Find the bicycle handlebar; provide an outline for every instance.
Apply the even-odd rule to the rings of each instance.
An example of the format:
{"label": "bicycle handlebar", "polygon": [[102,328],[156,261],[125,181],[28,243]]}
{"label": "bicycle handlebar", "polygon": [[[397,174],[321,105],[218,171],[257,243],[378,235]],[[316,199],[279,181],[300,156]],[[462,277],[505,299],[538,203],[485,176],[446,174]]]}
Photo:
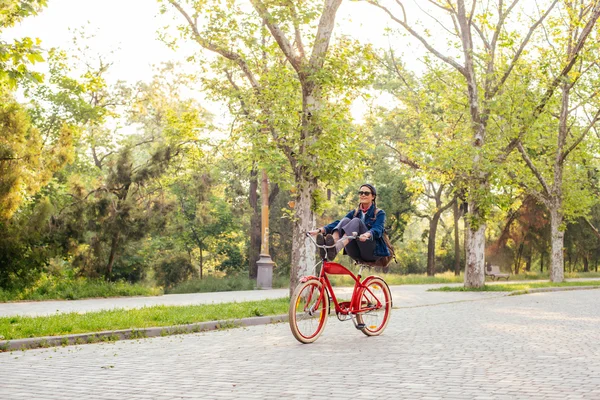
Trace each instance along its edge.
{"label": "bicycle handlebar", "polygon": [[[331,245],[319,245],[314,238],[310,233],[311,232],[305,232],[306,236],[309,237],[318,248],[322,248],[326,249],[335,247],[335,244]],[[347,236],[343,237],[339,239],[336,243],[341,241],[345,239],[354,240],[358,239],[361,236],[354,232],[352,233],[355,235]],[[373,240],[372,236],[367,239],[368,240]]]}

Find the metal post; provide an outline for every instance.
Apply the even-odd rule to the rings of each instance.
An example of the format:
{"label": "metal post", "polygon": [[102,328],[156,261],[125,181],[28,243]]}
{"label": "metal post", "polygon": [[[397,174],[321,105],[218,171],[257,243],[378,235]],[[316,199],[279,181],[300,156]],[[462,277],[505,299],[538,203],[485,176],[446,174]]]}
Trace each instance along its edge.
{"label": "metal post", "polygon": [[262,170],[262,176],[261,195],[262,199],[261,216],[261,251],[259,260],[257,262],[257,287],[261,289],[272,289],[273,271],[274,263],[269,254],[269,199],[268,178],[265,170]]}

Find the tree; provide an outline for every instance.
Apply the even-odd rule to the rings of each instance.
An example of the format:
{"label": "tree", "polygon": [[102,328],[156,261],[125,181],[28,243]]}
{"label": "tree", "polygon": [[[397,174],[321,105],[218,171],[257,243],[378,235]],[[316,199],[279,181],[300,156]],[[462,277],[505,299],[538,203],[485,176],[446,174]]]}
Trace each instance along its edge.
{"label": "tree", "polygon": [[[43,61],[38,38],[35,42],[30,38],[24,38],[11,44],[0,40],[0,130],[3,134],[0,138],[0,220],[9,219],[17,209],[25,197],[35,194],[51,177],[53,172],[69,161],[69,149],[74,131],[70,125],[55,123],[53,132],[47,132],[40,129],[37,119],[24,107],[16,101],[12,92],[18,84],[23,84],[27,81],[32,81],[37,84],[42,81],[42,75],[28,69],[28,65]],[[27,17],[36,15],[46,4],[46,0],[6,0],[0,6],[0,32]]]}
{"label": "tree", "polygon": [[[600,17],[600,2],[568,1],[564,5],[564,10],[567,17],[567,25],[563,27],[559,25],[562,18],[557,18],[553,25],[554,29],[548,36],[552,51],[543,51],[542,55],[546,60],[553,59],[562,64],[570,61],[575,66],[567,73],[553,70],[551,62],[544,66],[550,70],[544,72],[553,77],[560,89],[560,101],[558,107],[558,125],[554,144],[542,137],[525,137],[517,142],[517,147],[524,162],[534,176],[536,182],[530,182],[526,184],[528,191],[547,207],[550,215],[551,233],[551,252],[550,281],[561,283],[564,279],[564,262],[563,255],[565,220],[584,214],[592,205],[586,200],[590,195],[589,191],[581,190],[581,182],[587,179],[587,171],[580,168],[585,162],[585,156],[576,161],[576,165],[568,166],[568,157],[585,145],[585,139],[592,128],[600,119],[600,103],[590,106],[589,102],[597,93],[598,74],[600,70],[597,65],[598,41],[586,41]],[[585,124],[578,123],[592,107],[591,115]],[[586,79],[589,74],[595,72],[596,80]],[[573,106],[573,96],[575,92],[577,105]],[[544,128],[551,129],[552,124],[548,123]]]}
{"label": "tree", "polygon": [[376,135],[382,138],[384,143],[392,152],[398,163],[411,170],[413,190],[423,199],[428,212],[417,212],[416,215],[429,221],[427,260],[427,275],[435,275],[436,245],[436,234],[442,214],[456,202],[455,186],[459,169],[453,166],[457,161],[456,142],[460,143],[460,124],[464,114],[444,105],[449,103],[452,96],[447,94],[447,89],[438,84],[440,71],[433,68],[418,79],[404,67],[396,58],[391,49],[380,60],[383,71],[379,78],[377,87],[392,93],[401,104],[390,111],[384,109],[380,113],[381,127],[376,129]]}
{"label": "tree", "polygon": [[[524,38],[516,31],[508,31],[509,19],[520,0],[506,4],[500,0],[491,8],[490,4],[472,1],[469,8],[464,0],[442,2],[430,1],[432,5],[451,20],[453,28],[441,27],[450,33],[450,43],[461,50],[462,62],[450,55],[444,54],[434,47],[426,35],[419,33],[413,25],[409,24],[402,1],[396,1],[401,7],[403,15],[400,19],[381,1],[365,0],[389,15],[391,19],[425,46],[429,53],[453,68],[462,76],[468,107],[472,139],[468,150],[471,158],[465,178],[468,202],[465,287],[480,287],[484,285],[486,215],[492,202],[490,186],[498,165],[504,162],[543,111],[562,78],[570,72],[578,55],[590,32],[586,29],[573,48],[577,49],[565,63],[556,79],[549,83],[539,101],[531,108],[524,107],[524,114],[519,116],[520,124],[511,132],[504,132],[504,138],[493,137],[494,130],[490,126],[490,121],[495,122],[501,97],[507,96],[503,90],[511,80],[531,39],[558,2],[554,0],[530,26]],[[432,16],[435,22],[440,20]]]}
{"label": "tree", "polygon": [[436,272],[435,255],[437,229],[443,212],[450,208],[457,200],[455,196],[444,204],[442,198],[446,189],[446,185],[442,184],[437,187],[429,181],[427,187],[423,193],[427,198],[434,201],[435,205],[433,209],[433,215],[418,214],[419,216],[428,220],[429,221],[428,240],[427,265],[427,276],[434,276]]}
{"label": "tree", "polygon": [[[198,255],[199,275],[202,280],[206,253],[209,249],[213,249],[213,253],[232,254],[236,245],[227,246],[233,240],[227,235],[232,232],[234,224],[233,217],[230,205],[222,198],[223,194],[215,191],[216,181],[208,173],[200,174],[189,171],[189,174],[182,175],[171,183],[171,190],[177,196],[177,200],[180,211],[180,217],[173,215],[171,236],[175,238],[180,237],[187,251]],[[241,267],[240,263],[236,269]],[[229,269],[225,267],[221,269]]]}
{"label": "tree", "polygon": [[[213,81],[212,88],[220,91],[220,98],[244,104],[247,110],[235,114],[242,117],[246,111],[244,129],[246,139],[253,143],[254,150],[262,154],[261,158],[271,177],[281,175],[282,168],[293,180],[293,192],[295,199],[292,235],[292,267],[290,281],[290,291],[295,287],[300,276],[306,274],[314,259],[314,248],[304,233],[314,227],[314,210],[318,208],[317,200],[318,180],[336,182],[340,176],[340,160],[353,153],[357,147],[348,133],[349,99],[356,95],[348,91],[351,82],[360,82],[362,61],[353,50],[360,50],[351,42],[341,39],[336,47],[330,48],[335,17],[342,0],[310,1],[298,5],[293,2],[271,4],[256,0],[251,0],[252,10],[244,10],[241,3],[216,1],[202,2],[168,0],[169,4],[177,10],[186,21],[180,28],[184,35],[198,43],[203,48],[221,57],[212,64],[213,71],[225,71],[225,80]],[[312,50],[307,50],[302,32],[311,28],[315,33],[311,36]],[[318,26],[314,26],[315,16],[319,17]]]}
{"label": "tree", "polygon": [[534,251],[540,252],[540,265],[543,266],[543,258],[547,250],[549,242],[548,216],[542,205],[538,204],[536,199],[530,195],[524,195],[514,200],[514,208],[510,209],[502,221],[504,225],[497,239],[487,249],[486,256],[492,263],[500,265],[514,265],[514,274],[519,274],[523,258],[526,257],[526,271],[530,271]]}

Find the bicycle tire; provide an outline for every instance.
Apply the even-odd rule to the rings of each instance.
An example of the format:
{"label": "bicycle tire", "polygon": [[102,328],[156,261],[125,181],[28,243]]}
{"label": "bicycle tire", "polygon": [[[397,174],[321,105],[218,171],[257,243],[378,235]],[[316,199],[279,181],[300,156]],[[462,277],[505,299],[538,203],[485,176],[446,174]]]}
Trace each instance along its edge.
{"label": "bicycle tire", "polygon": [[368,336],[376,336],[381,334],[385,329],[390,319],[392,306],[392,298],[391,293],[387,284],[382,278],[376,277],[366,279],[366,288],[362,289],[360,293],[361,305],[364,306],[367,304],[376,304],[375,297],[382,304],[381,308],[356,315],[358,324],[364,324],[365,326],[361,331]]}
{"label": "bicycle tire", "polygon": [[311,279],[307,281],[299,284],[296,288],[290,300],[289,315],[289,323],[293,336],[300,342],[306,344],[312,343],[317,340],[323,331],[327,322],[329,311],[329,304],[327,292],[320,281],[316,279]]}

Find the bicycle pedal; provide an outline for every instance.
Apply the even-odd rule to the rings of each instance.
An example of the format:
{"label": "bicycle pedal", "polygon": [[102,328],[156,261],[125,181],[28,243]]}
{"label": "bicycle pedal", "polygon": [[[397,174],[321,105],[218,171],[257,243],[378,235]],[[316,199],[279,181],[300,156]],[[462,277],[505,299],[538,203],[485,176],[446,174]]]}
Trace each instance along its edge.
{"label": "bicycle pedal", "polygon": [[358,324],[354,325],[356,326],[356,329],[361,330],[365,328],[366,326],[366,324],[362,323],[363,324]]}

